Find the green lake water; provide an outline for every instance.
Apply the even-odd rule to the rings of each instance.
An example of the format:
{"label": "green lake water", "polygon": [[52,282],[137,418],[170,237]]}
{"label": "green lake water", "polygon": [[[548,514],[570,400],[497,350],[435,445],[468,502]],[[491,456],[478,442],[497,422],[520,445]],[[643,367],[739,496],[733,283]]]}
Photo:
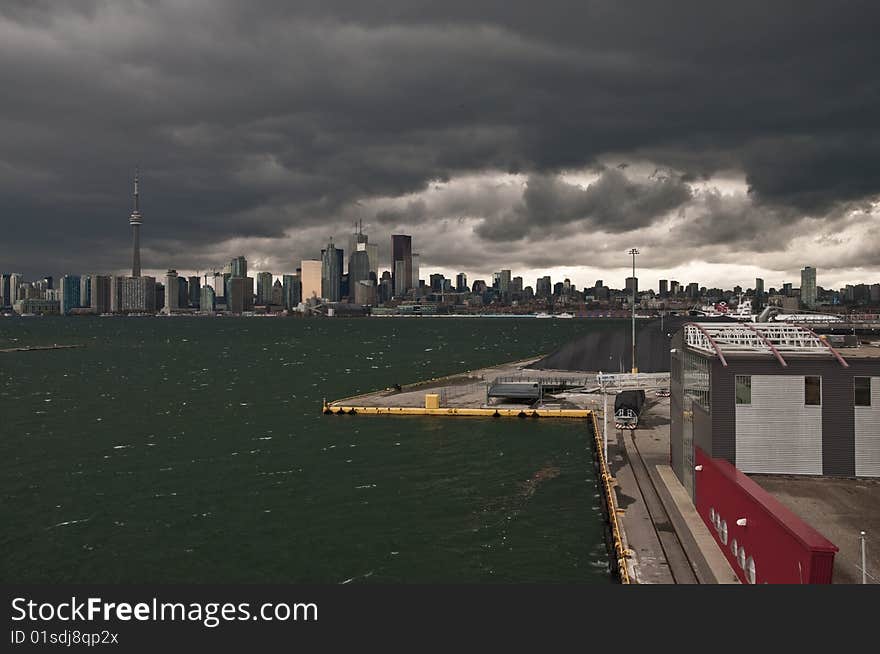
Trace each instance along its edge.
{"label": "green lake water", "polygon": [[612,324],[577,320],[491,319],[0,318],[0,348],[30,344],[83,343],[82,349],[0,354],[0,580],[7,582],[322,582],[610,582],[600,509],[585,424],[574,421],[399,417],[323,416],[320,401],[509,361],[549,351],[590,329],[611,328]]}

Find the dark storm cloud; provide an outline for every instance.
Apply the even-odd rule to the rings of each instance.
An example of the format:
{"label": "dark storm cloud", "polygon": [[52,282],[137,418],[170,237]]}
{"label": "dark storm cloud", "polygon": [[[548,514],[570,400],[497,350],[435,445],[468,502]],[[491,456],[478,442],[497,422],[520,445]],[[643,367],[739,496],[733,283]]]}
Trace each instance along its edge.
{"label": "dark storm cloud", "polygon": [[691,199],[691,189],[679,177],[662,174],[655,175],[645,182],[634,181],[617,169],[605,169],[595,182],[585,188],[564,182],[557,177],[544,175],[532,175],[523,196],[523,202],[511,213],[498,220],[485,220],[475,231],[482,237],[498,240],[516,240],[530,233],[546,233],[556,226],[585,220],[583,227],[608,232],[625,232],[645,226]]}
{"label": "dark storm cloud", "polygon": [[[0,3],[0,143],[0,268],[30,272],[123,268],[128,260],[129,175],[137,162],[143,167],[145,265],[192,267],[215,259],[243,238],[271,252],[270,240],[292,232],[296,243],[289,259],[316,255],[317,235],[345,228],[359,215],[382,226],[405,226],[417,236],[438,218],[418,199],[364,216],[356,202],[418,194],[435,182],[482,171],[522,172],[530,180],[519,203],[505,210],[476,201],[455,211],[481,220],[475,235],[492,241],[555,235],[580,222],[612,233],[644,227],[692,200],[688,183],[725,170],[740,170],[751,188],[750,206],[731,207],[722,200],[703,202],[692,238],[704,243],[718,230],[749,248],[755,241],[736,237],[736,220],[755,226],[765,216],[784,231],[802,215],[833,220],[843,206],[876,196],[880,184],[875,25],[880,14],[875,2],[738,3],[573,1],[475,3],[425,0],[262,2],[157,1],[20,2]],[[588,189],[557,178],[559,171],[592,168],[610,152],[677,171],[662,179],[644,180],[610,168]]]}

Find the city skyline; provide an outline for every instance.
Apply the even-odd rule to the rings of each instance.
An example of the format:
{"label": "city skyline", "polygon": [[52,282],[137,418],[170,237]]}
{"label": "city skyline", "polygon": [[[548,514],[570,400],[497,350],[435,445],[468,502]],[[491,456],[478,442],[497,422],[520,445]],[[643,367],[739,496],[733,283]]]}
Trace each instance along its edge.
{"label": "city skyline", "polygon": [[[0,213],[4,225],[0,267],[32,277],[76,271],[129,271],[133,233],[119,228],[131,210],[119,189],[130,184],[134,163],[140,163],[145,221],[140,248],[144,274],[209,269],[244,251],[257,268],[282,272],[321,249],[331,235],[342,248],[356,220],[377,237],[382,262],[390,257],[385,234],[410,234],[418,244],[420,269],[480,278],[502,268],[589,284],[595,278],[626,278],[626,250],[639,247],[641,278],[690,280],[721,287],[763,277],[769,286],[797,280],[804,264],[816,267],[826,288],[880,280],[880,189],[875,116],[879,105],[869,61],[879,9],[860,3],[838,12],[821,3],[799,3],[796,11],[753,2],[713,8],[697,3],[645,3],[637,8],[610,3],[548,4],[538,16],[513,2],[476,15],[466,3],[425,4],[391,0],[378,13],[351,2],[328,2],[293,11],[280,5],[270,11],[224,2],[212,3],[212,25],[202,24],[198,7],[134,3],[5,3],[0,13],[0,70],[16,92],[1,109]],[[590,20],[600,4],[603,21]]]}

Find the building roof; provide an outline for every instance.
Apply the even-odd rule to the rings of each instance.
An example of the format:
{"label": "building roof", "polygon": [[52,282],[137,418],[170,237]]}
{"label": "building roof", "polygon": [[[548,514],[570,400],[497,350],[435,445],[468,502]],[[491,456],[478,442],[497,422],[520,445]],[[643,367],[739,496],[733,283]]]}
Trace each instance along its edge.
{"label": "building roof", "polygon": [[735,354],[752,354],[774,356],[783,367],[787,366],[785,355],[807,355],[834,357],[843,367],[848,367],[847,362],[826,338],[822,337],[803,325],[780,323],[732,323],[701,323],[693,322],[683,325],[685,345],[691,349],[717,356],[725,367],[727,366],[726,355]]}

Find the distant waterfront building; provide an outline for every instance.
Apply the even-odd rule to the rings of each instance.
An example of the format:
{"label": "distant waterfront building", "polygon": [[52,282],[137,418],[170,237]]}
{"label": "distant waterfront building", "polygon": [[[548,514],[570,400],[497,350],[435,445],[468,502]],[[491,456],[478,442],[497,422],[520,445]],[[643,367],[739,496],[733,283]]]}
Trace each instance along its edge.
{"label": "distant waterfront building", "polygon": [[666,298],[669,293],[669,285],[668,280],[662,279],[659,282],[659,294],[661,298]]}
{"label": "distant waterfront building", "polygon": [[[412,287],[412,237],[409,235],[392,235],[392,255],[391,266],[393,286],[395,295],[403,296]],[[402,266],[398,267],[397,262],[402,262]],[[398,270],[401,270],[398,276]]]}
{"label": "distant waterfront building", "polygon": [[420,270],[419,268],[420,254],[416,253],[412,253],[411,276],[409,289],[417,289],[419,286],[419,280]]}
{"label": "distant waterfront building", "polygon": [[80,287],[80,307],[91,307],[91,282],[92,276],[88,275],[82,275],[80,278],[81,289]]}
{"label": "distant waterfront building", "polygon": [[61,289],[62,293],[60,307],[60,313],[67,316],[73,308],[77,308],[81,306],[80,296],[81,288],[81,280],[79,276],[73,275],[64,275],[61,280]]}
{"label": "distant waterfront building", "polygon": [[377,303],[377,288],[373,280],[360,280],[354,284],[354,303],[363,306],[375,306]]}
{"label": "distant waterfront building", "polygon": [[215,270],[212,275],[211,285],[214,291],[215,297],[215,302],[225,297],[225,280],[224,273]]}
{"label": "distant waterfront building", "polygon": [[239,314],[253,310],[254,288],[254,279],[251,277],[232,277],[229,282],[229,296],[227,299],[227,309],[233,313]]}
{"label": "distant waterfront building", "polygon": [[12,304],[10,297],[10,274],[4,273],[0,275],[0,308],[12,306]]}
{"label": "distant waterfront building", "polygon": [[339,250],[335,247],[331,238],[326,249],[322,250],[321,273],[321,297],[330,302],[338,302],[340,299],[340,286],[342,271],[342,267],[340,264],[340,258],[337,253]]}
{"label": "distant waterfront building", "polygon": [[229,270],[231,277],[238,277],[243,278],[247,277],[247,262],[245,256],[238,256],[230,261]]}
{"label": "distant waterfront building", "polygon": [[10,277],[9,300],[6,306],[12,306],[19,298],[20,287],[22,283],[23,275],[19,273],[11,273]]}
{"label": "distant waterfront building", "polygon": [[104,275],[92,275],[91,280],[90,306],[96,314],[100,315],[111,311],[111,277]]}
{"label": "distant waterfront building", "polygon": [[626,277],[625,287],[627,295],[631,297],[638,294],[638,278],[634,277]]}
{"label": "distant waterfront building", "polygon": [[214,289],[210,285],[201,286],[200,292],[199,307],[202,312],[215,312],[216,303],[216,298]]}
{"label": "distant waterfront building", "polygon": [[139,238],[140,230],[142,223],[142,215],[139,209],[139,173],[137,170],[134,178],[133,207],[130,217],[130,224],[132,232],[132,277],[136,278],[141,276],[140,246]]}
{"label": "distant waterfront building", "polygon": [[802,305],[807,308],[815,308],[817,299],[816,269],[810,266],[806,266],[801,272],[801,288],[800,292]]}
{"label": "distant waterfront building", "polygon": [[178,276],[177,271],[172,269],[167,271],[164,284],[165,294],[164,312],[169,314],[178,309],[179,305]]}
{"label": "distant waterfront building", "polygon": [[272,287],[271,298],[271,305],[276,306],[283,306],[283,287],[280,279],[275,281]]}
{"label": "distant waterfront building", "polygon": [[322,261],[318,260],[301,260],[301,295],[302,301],[306,301],[311,298],[320,298],[322,295]]}
{"label": "distant waterfront building", "polygon": [[356,226],[357,227],[356,232],[350,235],[348,243],[349,259],[347,272],[350,272],[351,256],[358,251],[366,251],[368,243],[368,236],[362,232],[362,221],[359,221]]}
{"label": "distant waterfront building", "polygon": [[369,258],[370,271],[378,280],[379,275],[379,271],[378,267],[379,263],[378,246],[377,244],[365,243],[365,249]]}
{"label": "distant waterfront building", "polygon": [[117,313],[122,311],[122,295],[124,276],[111,276],[110,287],[110,313]]}
{"label": "distant waterfront building", "polygon": [[763,308],[765,300],[765,296],[764,281],[762,278],[756,278],[755,281],[755,293],[754,291],[755,299],[753,309],[757,309],[759,310]]}
{"label": "distant waterfront building", "polygon": [[121,278],[121,311],[129,313],[151,313],[156,311],[156,279],[149,276]]}
{"label": "distant waterfront building", "polygon": [[538,298],[549,298],[552,293],[552,285],[550,276],[544,276],[536,280],[535,295]]}
{"label": "distant waterfront building", "polygon": [[302,289],[301,274],[295,274],[293,275],[287,274],[282,276],[282,300],[281,304],[287,309],[292,309],[298,306],[302,299]]}
{"label": "distant waterfront building", "polygon": [[31,299],[24,299],[16,301],[13,307],[14,312],[20,314],[52,315],[60,313],[60,305],[59,301],[55,300],[33,298]]}
{"label": "distant waterfront building", "polygon": [[186,309],[189,305],[189,295],[187,278],[183,276],[178,276],[177,282],[178,302],[178,309]]}
{"label": "distant waterfront building", "polygon": [[370,279],[369,256],[365,250],[360,250],[352,253],[349,260],[349,278],[351,285],[361,281]]}
{"label": "distant waterfront building", "polygon": [[189,302],[189,306],[193,308],[200,308],[200,299],[201,295],[200,291],[201,285],[201,279],[197,276],[191,276],[188,278]]}
{"label": "distant waterfront building", "polygon": [[257,304],[262,305],[268,305],[272,303],[273,276],[271,272],[259,272],[256,279],[257,289]]}
{"label": "distant waterfront building", "polygon": [[456,291],[462,293],[468,291],[468,285],[467,274],[461,272],[456,275]]}

